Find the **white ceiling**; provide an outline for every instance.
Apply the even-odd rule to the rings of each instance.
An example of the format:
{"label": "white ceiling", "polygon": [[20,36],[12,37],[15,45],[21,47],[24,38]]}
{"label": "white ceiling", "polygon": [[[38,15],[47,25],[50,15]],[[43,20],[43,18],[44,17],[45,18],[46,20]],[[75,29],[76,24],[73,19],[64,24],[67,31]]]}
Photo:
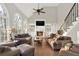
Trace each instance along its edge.
{"label": "white ceiling", "polygon": [[[16,7],[23,13],[28,17],[30,17],[34,11],[33,8],[36,8],[37,10],[38,4],[39,3],[15,3]],[[42,7],[47,7],[54,6],[55,7],[59,5],[59,3],[40,3],[39,5],[40,9]]]}

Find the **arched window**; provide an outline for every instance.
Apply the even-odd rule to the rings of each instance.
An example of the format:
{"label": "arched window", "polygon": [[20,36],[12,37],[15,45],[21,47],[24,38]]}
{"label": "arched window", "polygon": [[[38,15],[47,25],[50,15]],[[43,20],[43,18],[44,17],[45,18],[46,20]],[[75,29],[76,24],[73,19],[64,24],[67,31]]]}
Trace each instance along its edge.
{"label": "arched window", "polygon": [[0,4],[0,16],[3,16],[4,14],[4,12],[2,6]]}
{"label": "arched window", "polygon": [[6,11],[5,13],[6,9],[5,11],[2,5],[0,5],[0,42],[2,42],[7,38],[6,25]]}
{"label": "arched window", "polygon": [[14,26],[16,29],[17,33],[21,33],[22,31],[22,18],[20,14],[16,13],[15,16],[14,22]]}

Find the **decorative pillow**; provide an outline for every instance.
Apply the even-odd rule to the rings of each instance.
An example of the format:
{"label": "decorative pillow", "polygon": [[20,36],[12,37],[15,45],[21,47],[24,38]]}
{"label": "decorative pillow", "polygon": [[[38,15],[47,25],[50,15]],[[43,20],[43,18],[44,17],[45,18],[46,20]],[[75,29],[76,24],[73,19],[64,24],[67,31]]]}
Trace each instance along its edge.
{"label": "decorative pillow", "polygon": [[71,49],[73,45],[70,41],[69,43],[66,43],[64,47],[66,51],[67,50],[70,50],[70,47]]}
{"label": "decorative pillow", "polygon": [[0,46],[0,53],[6,52],[11,50],[10,47],[6,46]]}
{"label": "decorative pillow", "polygon": [[63,35],[64,31],[63,30],[59,30],[56,32],[60,35]]}
{"label": "decorative pillow", "polygon": [[56,34],[52,33],[50,34],[50,38],[52,38],[56,37]]}
{"label": "decorative pillow", "polygon": [[22,42],[21,40],[18,40],[15,45],[16,46],[20,45]]}

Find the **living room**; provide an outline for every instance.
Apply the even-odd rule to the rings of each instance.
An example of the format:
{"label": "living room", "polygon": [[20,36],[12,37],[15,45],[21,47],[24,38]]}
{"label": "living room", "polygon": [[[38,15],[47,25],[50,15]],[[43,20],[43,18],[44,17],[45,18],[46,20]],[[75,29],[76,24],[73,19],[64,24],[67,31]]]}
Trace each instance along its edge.
{"label": "living room", "polygon": [[78,41],[79,37],[79,33],[78,29],[79,21],[78,22],[79,16],[78,18],[79,14],[79,11],[78,13],[79,8],[78,3],[0,3],[0,29],[1,27],[0,32],[0,56],[79,56],[79,50],[78,52],[79,46],[79,39]]}

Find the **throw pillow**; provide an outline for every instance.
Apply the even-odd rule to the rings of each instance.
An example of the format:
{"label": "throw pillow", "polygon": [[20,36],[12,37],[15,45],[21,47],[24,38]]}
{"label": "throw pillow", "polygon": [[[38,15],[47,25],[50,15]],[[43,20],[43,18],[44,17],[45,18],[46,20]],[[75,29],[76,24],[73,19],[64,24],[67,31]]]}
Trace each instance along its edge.
{"label": "throw pillow", "polygon": [[71,43],[66,43],[64,47],[66,51],[67,50],[70,50],[72,48],[73,44],[70,42]]}

